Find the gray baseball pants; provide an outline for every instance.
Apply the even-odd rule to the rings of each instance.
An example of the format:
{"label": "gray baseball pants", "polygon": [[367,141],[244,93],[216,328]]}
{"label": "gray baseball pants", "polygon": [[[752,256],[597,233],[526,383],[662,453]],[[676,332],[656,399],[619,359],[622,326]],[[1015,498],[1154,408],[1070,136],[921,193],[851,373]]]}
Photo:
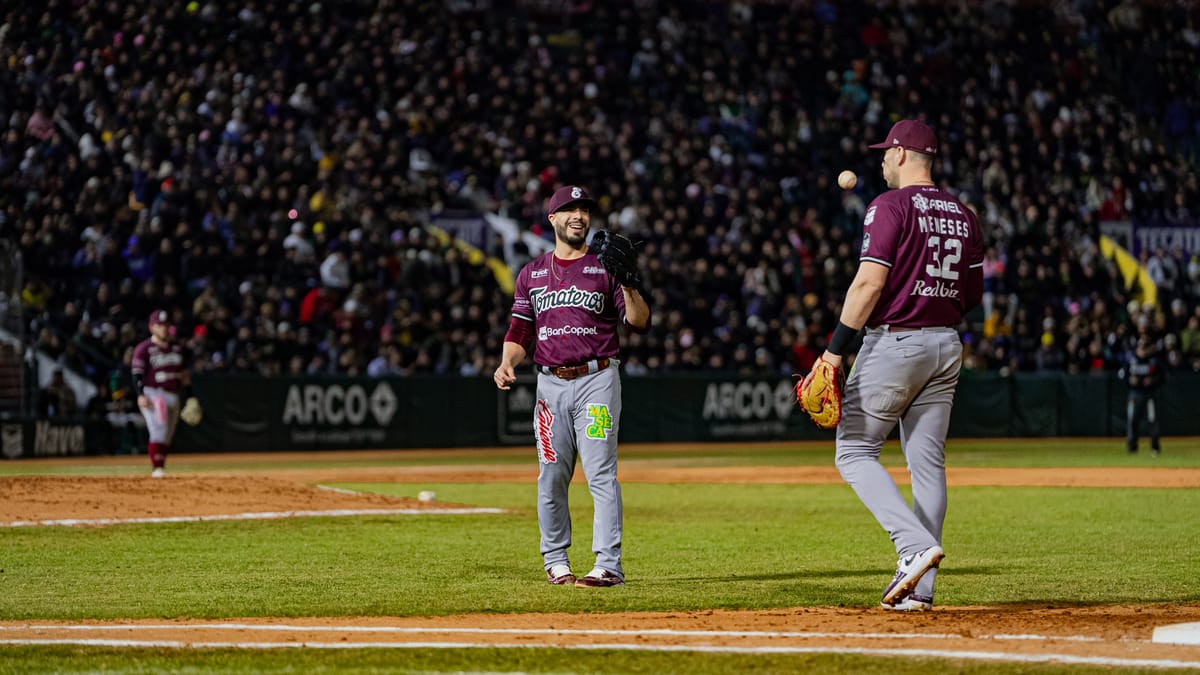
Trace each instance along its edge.
{"label": "gray baseball pants", "polygon": [[616,361],[609,368],[567,381],[546,373],[539,373],[537,389],[538,402],[535,408],[534,428],[540,462],[537,503],[541,550],[546,570],[556,564],[569,564],[567,550],[572,543],[568,491],[578,458],[582,460],[584,473],[594,504],[592,549],[596,556],[595,566],[624,578],[621,560],[623,513],[621,489],[617,479],[617,441],[621,408],[621,384]]}
{"label": "gray baseball pants", "polygon": [[177,425],[181,408],[178,394],[156,387],[145,387],[144,393],[150,403],[150,408],[140,409],[145,420],[150,442],[171,445]]}
{"label": "gray baseball pants", "polygon": [[[962,346],[955,328],[927,328],[898,333],[879,327],[868,330],[844,392],[843,417],[836,434],[836,463],[842,476],[890,536],[900,558],[940,544],[947,503],[945,471],[945,443],[962,357]],[[911,477],[913,501],[911,509],[886,469],[878,462],[883,442],[899,422],[901,444]],[[913,593],[932,597],[936,568],[923,576]]]}

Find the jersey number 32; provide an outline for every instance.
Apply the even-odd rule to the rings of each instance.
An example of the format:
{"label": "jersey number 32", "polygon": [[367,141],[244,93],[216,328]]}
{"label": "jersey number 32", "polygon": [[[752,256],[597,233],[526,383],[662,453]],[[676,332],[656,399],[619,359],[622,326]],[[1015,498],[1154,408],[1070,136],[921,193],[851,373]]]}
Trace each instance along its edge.
{"label": "jersey number 32", "polygon": [[927,264],[925,270],[927,275],[932,278],[939,278],[947,280],[957,280],[960,274],[954,268],[961,258],[962,250],[962,241],[955,238],[947,238],[943,241],[940,236],[930,236],[926,244],[931,250],[932,263]]}

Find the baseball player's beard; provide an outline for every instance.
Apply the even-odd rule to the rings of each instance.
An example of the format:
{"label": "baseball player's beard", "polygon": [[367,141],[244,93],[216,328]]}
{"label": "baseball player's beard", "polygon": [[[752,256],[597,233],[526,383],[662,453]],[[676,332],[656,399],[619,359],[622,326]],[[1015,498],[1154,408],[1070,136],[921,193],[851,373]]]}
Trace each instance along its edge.
{"label": "baseball player's beard", "polygon": [[561,225],[555,225],[555,230],[557,238],[565,243],[572,248],[579,249],[585,247],[588,228],[586,226],[581,232],[577,234],[570,229],[569,223],[565,223]]}

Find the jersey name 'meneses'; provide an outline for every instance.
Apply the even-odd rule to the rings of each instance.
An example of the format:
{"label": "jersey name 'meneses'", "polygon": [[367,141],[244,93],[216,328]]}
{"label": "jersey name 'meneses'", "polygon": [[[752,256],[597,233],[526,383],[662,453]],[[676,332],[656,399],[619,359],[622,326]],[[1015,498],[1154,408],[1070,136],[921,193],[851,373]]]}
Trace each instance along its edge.
{"label": "jersey name 'meneses'", "polygon": [[533,322],[535,337],[533,359],[537,364],[548,366],[575,365],[595,358],[616,357],[619,353],[618,326],[624,322],[625,314],[624,296],[615,280],[600,265],[594,254],[589,253],[565,267],[554,261],[553,251],[531,261],[522,269],[517,279],[512,313],[515,317]]}
{"label": "jersey name 'meneses'", "polygon": [[179,391],[182,385],[181,378],[186,368],[186,358],[183,347],[175,341],[164,347],[155,344],[152,339],[147,339],[136,345],[132,358],[131,369],[134,374],[142,374],[145,387],[154,387],[173,392]]}
{"label": "jersey name 'meneses'", "polygon": [[885,192],[870,204],[864,218],[864,233],[860,260],[874,262],[890,268],[884,289],[866,325],[871,327],[885,325],[913,327],[954,326],[960,322],[966,307],[967,283],[980,277],[983,261],[982,231],[974,214],[955,198],[933,186],[910,186]]}

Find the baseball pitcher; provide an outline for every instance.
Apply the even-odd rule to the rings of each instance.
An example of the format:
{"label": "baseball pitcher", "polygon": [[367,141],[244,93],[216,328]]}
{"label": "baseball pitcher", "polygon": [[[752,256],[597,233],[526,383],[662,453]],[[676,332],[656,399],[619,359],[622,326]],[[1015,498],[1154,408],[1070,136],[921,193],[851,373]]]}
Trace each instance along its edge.
{"label": "baseball pitcher", "polygon": [[131,366],[135,388],[138,393],[138,406],[145,420],[149,436],[148,453],[152,463],[152,477],[165,476],[165,463],[182,410],[186,423],[197,424],[201,414],[199,404],[190,394],[190,381],[184,349],[173,337],[171,322],[167,310],[155,310],[148,319],[151,337],[139,343],[134,349]]}
{"label": "baseball pitcher", "polygon": [[[642,333],[649,328],[650,309],[640,293],[636,251],[631,242],[621,235],[596,232],[591,249],[586,242],[595,203],[583,187],[566,185],[551,196],[548,209],[556,240],[554,250],[528,263],[518,274],[511,321],[494,379],[499,390],[508,390],[516,378],[515,369],[532,350],[538,374],[534,429],[539,468],[537,510],[544,567],[550,584],[600,588],[623,585],[625,576],[621,561],[623,525],[621,488],[617,480],[617,441],[621,412],[621,384],[618,372],[619,340],[618,329],[623,323]],[[578,458],[581,462],[594,503],[593,551],[596,555],[594,568],[585,576],[575,578],[566,553],[572,542],[568,490]]]}
{"label": "baseball pitcher", "polygon": [[[956,329],[964,314],[982,302],[983,237],[975,215],[954,197],[936,187],[930,176],[938,145],[934,131],[918,120],[902,120],[893,126],[884,142],[869,147],[883,150],[882,174],[891,190],[877,197],[866,210],[859,269],[847,292],[840,320],[812,373],[800,384],[800,401],[818,424],[836,428],[836,462],[841,474],[892,539],[899,557],[896,575],[883,594],[883,608],[906,611],[932,609],[936,568],[944,556],[941,540],[947,500],[944,462],[946,437],[961,363],[962,346]],[[878,460],[885,439],[897,424],[912,481],[912,508]],[[863,343],[841,396],[840,377],[843,355],[860,329],[866,327]]]}

